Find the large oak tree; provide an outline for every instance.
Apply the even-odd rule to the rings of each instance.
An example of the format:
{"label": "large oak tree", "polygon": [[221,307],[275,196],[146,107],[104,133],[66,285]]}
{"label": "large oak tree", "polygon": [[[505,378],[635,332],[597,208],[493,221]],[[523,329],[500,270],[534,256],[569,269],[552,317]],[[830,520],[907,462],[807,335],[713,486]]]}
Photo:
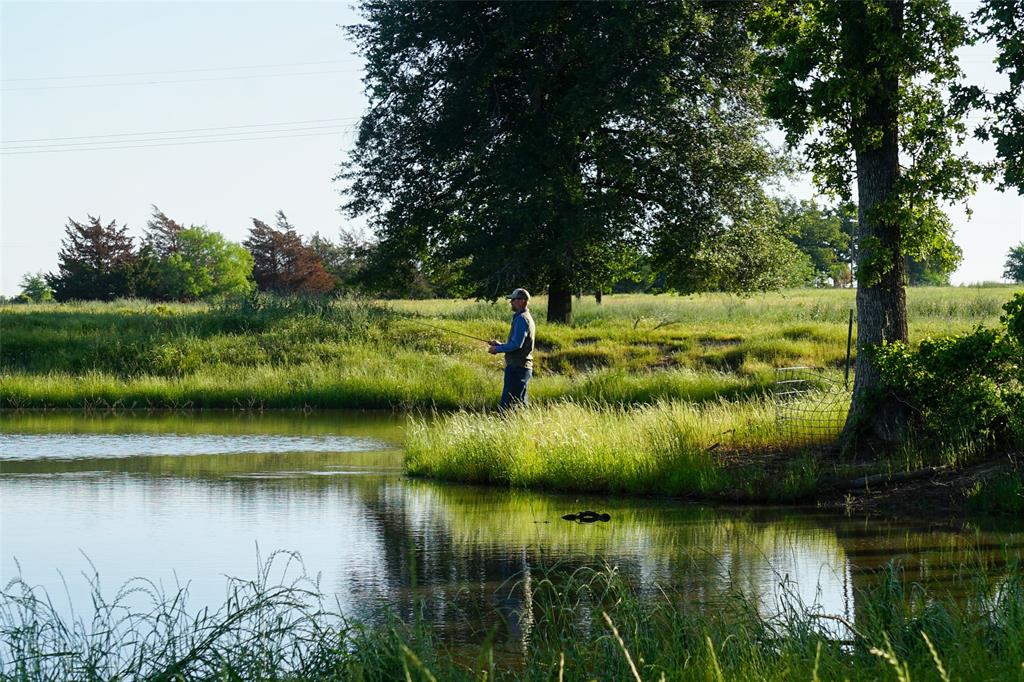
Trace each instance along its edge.
{"label": "large oak tree", "polygon": [[[782,238],[772,232],[761,183],[776,170],[776,161],[761,142],[758,96],[749,66],[752,53],[745,27],[748,2],[402,2],[366,0],[359,5],[366,23],[349,28],[368,64],[364,81],[370,105],[360,124],[355,150],[338,177],[346,183],[348,212],[368,215],[380,241],[374,255],[388,264],[416,263],[417,268],[391,268],[396,272],[443,267],[461,277],[462,293],[492,299],[516,285],[549,291],[548,320],[570,321],[573,291],[603,289],[642,255],[654,260],[677,289],[690,289],[706,281],[720,263],[738,265],[747,278],[735,286],[759,288],[774,280],[757,277],[756,268],[776,266],[770,257]],[[762,257],[751,257],[754,243],[763,247]]]}
{"label": "large oak tree", "polygon": [[852,405],[843,438],[847,446],[883,445],[902,437],[906,418],[897,401],[883,393],[870,349],[880,343],[909,340],[905,293],[907,257],[920,259],[937,250],[950,250],[951,224],[939,207],[940,202],[963,202],[973,191],[976,166],[956,151],[966,134],[960,111],[950,105],[949,92],[959,86],[962,75],[954,51],[969,41],[967,21],[952,12],[946,0],[857,0],[821,3],[798,0],[766,0],[752,25],[764,49],[759,61],[768,79],[768,112],[782,125],[791,144],[803,143],[807,158],[821,189],[849,200],[855,182],[859,215],[856,232],[858,325],[856,375]]}

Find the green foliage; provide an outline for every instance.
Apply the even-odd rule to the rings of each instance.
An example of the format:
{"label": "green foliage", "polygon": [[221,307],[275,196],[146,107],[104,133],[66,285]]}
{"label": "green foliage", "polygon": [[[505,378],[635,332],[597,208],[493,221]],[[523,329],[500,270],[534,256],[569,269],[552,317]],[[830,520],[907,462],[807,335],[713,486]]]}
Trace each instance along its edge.
{"label": "green foliage", "polygon": [[1018,283],[1024,282],[1024,242],[1016,246],[1011,248],[1007,255],[1003,277]]}
{"label": "green foliage", "polygon": [[163,299],[189,301],[229,294],[245,294],[254,287],[250,278],[253,267],[253,256],[240,245],[226,241],[222,235],[202,227],[193,227],[182,230],[178,235],[177,249],[157,264],[158,277],[162,287]]}
{"label": "green foliage", "polygon": [[310,239],[308,245],[319,258],[324,268],[336,280],[336,289],[348,291],[363,289],[372,291],[368,285],[373,284],[364,280],[369,259],[375,246],[370,242],[360,239],[353,233],[342,231],[339,240],[335,242],[317,233]]}
{"label": "green foliage", "polygon": [[948,286],[950,282],[950,277],[959,265],[962,259],[962,250],[954,244],[949,242],[945,244],[950,248],[930,254],[925,259],[907,258],[907,268],[908,284],[912,286]]}
{"label": "green foliage", "polygon": [[968,99],[974,103],[981,103],[988,115],[975,131],[975,135],[982,140],[993,139],[1002,167],[1001,189],[1017,188],[1018,192],[1024,193],[1024,36],[1021,28],[1024,9],[1020,0],[983,0],[972,17],[978,25],[978,38],[994,42],[997,52],[996,64],[998,73],[1008,75],[1008,87],[1001,92],[989,94],[976,87],[965,89]]}
{"label": "green foliage", "polygon": [[813,269],[808,279],[802,283],[822,285],[830,282],[836,286],[852,284],[852,272],[851,267],[853,252],[851,247],[852,223],[855,217],[850,209],[841,205],[831,208],[821,207],[811,199],[798,202],[784,199],[776,202],[779,228],[791,242],[810,258]]}
{"label": "green foliage", "polygon": [[770,213],[766,210],[761,219],[738,223],[712,231],[691,253],[677,252],[672,255],[666,278],[673,288],[682,292],[719,291],[738,293],[770,290],[803,285],[814,279],[814,267],[810,256],[805,253],[771,222]]}
{"label": "green foliage", "polygon": [[[1024,465],[1019,461],[1019,457],[1011,457],[1008,471],[1000,474],[986,477],[979,481],[966,493],[966,506],[973,511],[989,514],[1003,514],[1012,515],[1018,518],[1024,513]],[[1024,429],[1018,432],[1024,443]]]}
{"label": "green foliage", "polygon": [[53,290],[49,285],[43,272],[36,273],[28,273],[23,276],[20,282],[21,290],[19,297],[27,301],[37,303],[45,302],[54,300]]}
{"label": "green foliage", "polygon": [[901,343],[884,345],[876,349],[876,361],[886,386],[914,409],[920,420],[920,435],[933,442],[954,446],[967,443],[986,446],[1024,443],[1012,426],[1024,399],[1024,344],[1020,343],[1024,326],[1024,296],[1018,295],[1004,306],[1006,331],[979,327],[967,334],[923,340],[918,350]]}
{"label": "green foliage", "polygon": [[[350,29],[367,61],[369,110],[362,120],[352,158],[338,178],[347,183],[348,212],[368,215],[381,241],[375,255],[378,270],[396,278],[392,288],[407,286],[410,274],[451,266],[449,290],[492,300],[515,285],[550,292],[571,309],[571,292],[604,288],[628,272],[641,254],[654,255],[659,269],[682,288],[689,288],[685,258],[692,254],[713,252],[718,237],[722,248],[737,246],[729,226],[748,234],[758,228],[764,200],[761,182],[775,173],[777,164],[761,140],[757,93],[747,66],[751,55],[743,20],[748,7],[742,3],[396,3],[368,0],[360,5],[366,22]],[[753,287],[774,285],[777,273],[764,282],[751,275]]]}
{"label": "green foliage", "polygon": [[973,167],[964,156],[954,154],[955,143],[963,139],[964,127],[943,101],[942,88],[957,83],[961,75],[954,50],[968,42],[967,24],[942,0],[909,0],[896,6],[897,18],[887,16],[886,4],[876,0],[813,5],[793,0],[776,0],[763,4],[751,23],[763,49],[755,62],[767,79],[766,102],[770,115],[781,123],[792,146],[806,140],[805,151],[821,189],[848,200],[856,166],[853,154],[882,145],[881,121],[869,118],[875,97],[887,97],[890,78],[899,83],[899,144],[909,160],[898,187],[898,198],[885,209],[904,226],[921,225],[924,233],[908,240],[907,247],[926,243],[940,225],[928,222],[938,198],[963,199],[972,189],[966,178]]}

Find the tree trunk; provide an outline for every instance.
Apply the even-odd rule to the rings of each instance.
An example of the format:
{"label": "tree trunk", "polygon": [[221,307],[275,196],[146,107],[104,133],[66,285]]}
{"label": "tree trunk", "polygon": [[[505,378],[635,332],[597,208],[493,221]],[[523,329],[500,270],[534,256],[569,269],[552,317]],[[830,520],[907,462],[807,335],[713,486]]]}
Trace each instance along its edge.
{"label": "tree trunk", "polygon": [[595,291],[595,300],[598,305],[602,304],[603,295],[603,291],[599,289]]}
{"label": "tree trunk", "polygon": [[[904,406],[892,397],[882,393],[879,372],[872,359],[871,348],[884,342],[908,341],[908,333],[905,286],[906,276],[901,226],[883,204],[892,201],[899,176],[898,99],[898,80],[889,64],[857,64],[866,74],[877,68],[882,71],[880,84],[867,99],[863,114],[853,121],[858,188],[857,263],[857,352],[852,403],[842,436],[844,450],[866,452],[881,450],[901,440],[905,433],[907,414]],[[891,30],[898,35],[902,30],[903,2],[887,3],[890,20],[889,25],[876,31]],[[857,22],[850,30],[860,30],[863,42],[890,37],[869,34],[866,23]],[[881,139],[873,143],[865,143],[869,131],[881,131]]]}
{"label": "tree trunk", "polygon": [[547,321],[551,323],[570,324],[572,320],[572,291],[568,284],[561,278],[554,278],[550,284],[548,290],[548,298]]}

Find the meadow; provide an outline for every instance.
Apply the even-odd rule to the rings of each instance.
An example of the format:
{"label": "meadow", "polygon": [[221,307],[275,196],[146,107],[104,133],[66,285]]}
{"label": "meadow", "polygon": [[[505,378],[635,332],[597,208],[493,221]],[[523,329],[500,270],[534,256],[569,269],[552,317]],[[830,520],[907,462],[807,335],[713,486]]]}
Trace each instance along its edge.
{"label": "meadow", "polygon": [[[420,301],[301,300],[258,297],[212,304],[156,304],[131,299],[109,303],[10,305],[0,308],[0,406],[11,408],[350,408],[418,410],[486,409],[494,407],[501,388],[501,360],[487,354],[484,343],[420,324],[432,324],[473,336],[504,339],[510,315],[506,304],[448,300]],[[848,312],[855,303],[852,290],[799,290],[744,297],[716,293],[690,296],[608,295],[600,306],[587,297],[578,302],[572,326],[544,324],[545,298],[537,296],[532,305],[539,323],[537,363],[529,395],[537,404],[568,400],[619,406],[678,400],[701,402],[763,395],[775,382],[775,368],[796,365],[818,367],[839,376],[845,363]],[[909,291],[909,315],[912,339],[967,331],[979,324],[996,325],[1003,305],[1018,288],[917,288]]]}

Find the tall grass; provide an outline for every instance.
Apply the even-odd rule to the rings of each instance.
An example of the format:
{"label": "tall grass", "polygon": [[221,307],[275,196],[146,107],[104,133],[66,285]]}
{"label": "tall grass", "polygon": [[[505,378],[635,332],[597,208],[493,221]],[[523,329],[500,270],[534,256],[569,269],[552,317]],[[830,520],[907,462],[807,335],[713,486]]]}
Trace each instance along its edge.
{"label": "tall grass", "polygon": [[738,402],[662,402],[634,409],[564,402],[541,408],[525,408],[498,417],[462,412],[431,420],[413,420],[405,441],[405,466],[408,473],[464,482],[573,491],[682,495],[727,493],[733,496],[755,495],[760,499],[801,497],[813,491],[817,476],[815,461],[800,457],[789,459],[782,470],[771,470],[759,462],[747,468],[731,467],[736,451],[768,451],[778,439],[773,402],[755,399]]}
{"label": "tall grass", "polygon": [[514,625],[515,642],[496,641],[494,628],[461,646],[441,639],[419,613],[408,623],[391,616],[372,622],[355,622],[325,607],[326,599],[315,584],[299,581],[276,586],[265,568],[255,581],[231,581],[227,602],[217,611],[188,612],[185,590],[165,595],[141,581],[127,585],[108,601],[94,582],[95,612],[78,618],[63,615],[46,596],[17,579],[6,588],[0,608],[0,677],[10,680],[110,680],[114,679],[263,680],[470,680],[493,679],[544,680],[800,680],[1019,679],[1024,663],[1024,575],[1016,562],[1000,574],[976,579],[964,597],[937,593],[905,579],[897,564],[876,572],[869,588],[855,592],[853,620],[823,612],[818,604],[805,604],[792,594],[768,612],[739,594],[708,604],[666,591],[642,592],[611,568],[531,569],[516,578],[525,600],[517,613],[493,613],[492,621]]}

